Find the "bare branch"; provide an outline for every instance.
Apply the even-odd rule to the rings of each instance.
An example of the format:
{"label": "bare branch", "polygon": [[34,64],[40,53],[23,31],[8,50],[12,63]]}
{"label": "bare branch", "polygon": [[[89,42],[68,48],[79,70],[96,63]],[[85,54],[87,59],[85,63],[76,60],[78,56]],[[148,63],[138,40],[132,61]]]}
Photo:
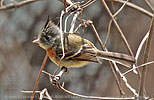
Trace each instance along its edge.
{"label": "bare branch", "polygon": [[124,76],[130,72],[136,69],[141,67],[145,67],[146,66],[154,63],[154,61],[150,61],[152,62],[148,62],[144,64],[138,66],[129,70],[122,74],[122,76]]}
{"label": "bare branch", "polygon": [[35,84],[32,95],[30,100],[33,100],[35,93],[36,90],[41,76],[43,70],[45,66],[45,64],[47,60],[48,57],[46,53],[46,55],[44,59],[41,67],[39,73],[38,77],[35,83]]}
{"label": "bare branch", "polygon": [[152,11],[153,12],[154,12],[154,8],[148,0],[144,0]]}
{"label": "bare branch", "polygon": [[43,1],[41,0],[27,0],[23,1],[15,3],[11,3],[7,5],[1,5],[0,10],[0,11],[5,10],[16,8],[23,7],[21,6],[27,5],[34,2]]}
{"label": "bare branch", "polygon": [[0,2],[0,6],[3,6],[4,2],[4,0],[1,0]]}
{"label": "bare branch", "polygon": [[106,47],[106,45],[109,39],[111,29],[112,21],[113,23],[112,18],[109,22],[108,27],[107,35],[104,43],[104,47]]}
{"label": "bare branch", "polygon": [[131,8],[142,13],[142,14],[146,14],[144,15],[148,16],[152,18],[154,15],[154,14],[136,5],[126,1],[120,0],[105,0],[107,1],[111,1],[116,3],[125,4],[123,3],[127,2],[126,5],[126,6]]}
{"label": "bare branch", "polygon": [[126,98],[128,97],[124,98],[112,97],[104,97],[92,96],[88,96],[75,93],[65,89],[64,87],[59,84],[57,84],[56,87],[62,90],[66,93],[71,94],[69,95],[76,96],[81,98],[94,99],[107,100],[135,100],[135,97],[130,97]]}
{"label": "bare branch", "polygon": [[[44,90],[39,91],[35,91],[35,93],[39,93],[40,95],[39,100],[43,100],[43,98],[45,98],[49,100],[53,100],[49,94],[46,88],[42,89]],[[32,91],[21,91],[22,93],[26,93],[26,94],[30,93],[30,94],[34,92]],[[44,96],[44,94],[45,94],[45,95]]]}
{"label": "bare branch", "polygon": [[[109,61],[109,62],[111,69],[112,72],[115,78],[115,80],[121,95],[124,95],[125,93],[122,88],[120,82],[116,73],[115,68],[117,67],[116,62],[114,65],[114,62]],[[106,50],[107,50],[107,49],[106,48]]]}
{"label": "bare branch", "polygon": [[44,93],[46,95],[49,100],[53,100],[49,94],[46,88],[45,88],[41,91],[40,92],[40,96],[39,100],[43,100],[44,96],[45,98]]}
{"label": "bare branch", "polygon": [[[109,61],[110,66],[113,74],[115,78],[115,80],[119,89],[121,95],[125,94],[124,93],[124,92],[121,86],[117,76],[114,68],[113,65],[116,67],[118,67],[115,65],[117,64],[112,61]],[[95,33],[96,37],[97,38],[102,49],[103,50],[108,51],[104,45],[103,47],[103,44],[101,40],[95,27],[96,26],[94,26],[92,21],[87,21],[90,26],[91,26]],[[112,20],[111,21],[112,23]]]}
{"label": "bare branch", "polygon": [[119,32],[121,37],[125,44],[129,52],[132,56],[134,56],[132,51],[123,33],[121,29],[120,28],[120,27],[112,14],[110,10],[105,1],[106,0],[102,0],[102,2],[104,5],[108,13],[112,19],[116,27]]}
{"label": "bare branch", "polygon": [[[63,56],[61,57],[61,60],[64,58],[65,55],[65,52],[64,52],[64,44],[63,44],[63,39],[64,37],[63,36],[62,20],[65,13],[63,10],[61,11],[61,16],[60,16],[60,36],[61,36],[61,46],[62,46],[62,52],[63,52]],[[59,63],[59,66],[60,66],[60,63]],[[67,8],[66,8],[67,9]],[[60,62],[61,62],[61,61]]]}
{"label": "bare branch", "polygon": [[94,31],[100,45],[102,50],[105,50],[102,42],[100,37],[99,36],[97,31],[93,24],[93,22],[89,20],[88,22],[90,26],[91,26]]}
{"label": "bare branch", "polygon": [[[50,82],[56,86],[58,88],[66,93],[71,95],[74,96],[82,98],[93,99],[107,100],[134,100],[137,98],[133,97],[127,97],[129,98],[125,97],[124,98],[120,97],[119,98],[117,97],[106,97],[92,96],[88,96],[75,93],[68,90],[64,88],[64,84],[60,85],[60,84],[57,80],[56,83],[53,83],[52,79],[50,79]],[[49,73],[44,71],[42,71],[50,77],[48,78],[52,78],[54,76]]]}
{"label": "bare branch", "polygon": [[128,2],[130,0],[127,0],[116,13],[113,15],[114,17],[118,15],[122,10]]}
{"label": "bare branch", "polygon": [[113,62],[114,65],[116,70],[119,74],[122,79],[129,90],[136,96],[138,96],[138,95],[135,89],[131,87],[131,86],[128,82],[126,77],[122,75],[122,74],[117,66],[115,62]]}
{"label": "bare branch", "polygon": [[[138,61],[138,59],[142,49],[145,42],[149,36],[149,32],[147,32],[147,33],[142,40],[137,50],[135,57],[136,61]],[[134,68],[133,72],[136,73],[136,68],[135,67],[137,66],[133,65],[133,70]],[[135,63],[137,64],[137,62]]]}
{"label": "bare branch", "polygon": [[[148,37],[145,49],[144,59],[144,63],[148,62],[149,54],[150,54],[150,50],[152,39],[152,37],[154,33],[154,21],[153,20],[154,18],[152,18],[152,19],[149,31],[149,37]],[[145,81],[146,77],[147,66],[143,67],[141,75],[141,78],[139,88],[139,100],[144,100],[145,96],[144,95]]]}
{"label": "bare branch", "polygon": [[73,1],[71,0],[58,0],[63,3],[66,2],[67,5],[73,5]]}
{"label": "bare branch", "polygon": [[92,3],[96,1],[97,0],[89,0],[89,1],[82,5],[81,6],[82,9],[87,7],[92,4]]}
{"label": "bare branch", "polygon": [[73,32],[76,21],[77,17],[80,15],[80,11],[77,11],[74,15],[73,19],[72,20],[71,27],[69,31],[69,33],[73,33],[74,31]]}

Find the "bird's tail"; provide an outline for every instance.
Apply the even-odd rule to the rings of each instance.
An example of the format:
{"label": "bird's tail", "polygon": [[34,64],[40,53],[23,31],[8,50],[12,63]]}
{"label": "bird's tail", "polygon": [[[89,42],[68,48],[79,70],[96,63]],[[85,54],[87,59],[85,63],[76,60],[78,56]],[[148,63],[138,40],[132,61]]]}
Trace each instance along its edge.
{"label": "bird's tail", "polygon": [[115,62],[123,65],[130,68],[133,64],[135,64],[136,61],[134,57],[132,56],[131,56],[124,54],[112,52],[100,51],[99,49],[97,52],[97,56],[101,57],[103,59],[111,61],[115,61]]}

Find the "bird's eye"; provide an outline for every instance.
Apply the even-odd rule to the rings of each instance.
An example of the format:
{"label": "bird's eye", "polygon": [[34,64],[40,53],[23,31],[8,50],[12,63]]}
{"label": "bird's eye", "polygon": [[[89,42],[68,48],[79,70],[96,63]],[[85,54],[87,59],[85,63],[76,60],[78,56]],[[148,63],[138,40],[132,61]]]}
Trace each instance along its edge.
{"label": "bird's eye", "polygon": [[46,35],[45,37],[44,35],[44,39],[48,41],[49,41],[51,37]]}

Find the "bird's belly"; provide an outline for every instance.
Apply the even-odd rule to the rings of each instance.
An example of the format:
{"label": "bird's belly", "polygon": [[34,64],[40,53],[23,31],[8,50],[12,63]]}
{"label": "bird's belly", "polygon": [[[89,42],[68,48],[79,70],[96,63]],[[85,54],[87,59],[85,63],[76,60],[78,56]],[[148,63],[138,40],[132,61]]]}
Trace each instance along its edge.
{"label": "bird's belly", "polygon": [[70,60],[63,60],[59,61],[61,60],[54,57],[48,57],[58,66],[63,67],[63,66],[67,68],[74,68],[83,67],[83,66],[88,64],[90,62],[86,61],[82,61]]}
{"label": "bird's belly", "polygon": [[57,58],[53,52],[53,51],[52,47],[51,49],[47,50],[47,55],[49,56],[50,60],[51,60],[58,66],[63,67],[63,66],[67,68],[75,68],[82,67],[90,62],[86,61],[82,61],[74,60],[61,60],[60,62],[60,58]]}
{"label": "bird's belly", "polygon": [[63,66],[65,66],[67,68],[75,68],[82,67],[88,64],[90,62],[86,61],[78,61],[72,60],[68,60],[66,61],[61,61],[60,65]]}

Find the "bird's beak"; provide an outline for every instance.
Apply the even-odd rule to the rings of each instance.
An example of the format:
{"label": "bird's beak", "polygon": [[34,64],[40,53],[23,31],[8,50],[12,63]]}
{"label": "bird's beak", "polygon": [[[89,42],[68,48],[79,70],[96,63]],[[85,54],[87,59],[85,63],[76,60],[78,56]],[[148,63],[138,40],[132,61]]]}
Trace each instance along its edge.
{"label": "bird's beak", "polygon": [[33,40],[32,43],[40,43],[40,39],[35,39],[37,40]]}

